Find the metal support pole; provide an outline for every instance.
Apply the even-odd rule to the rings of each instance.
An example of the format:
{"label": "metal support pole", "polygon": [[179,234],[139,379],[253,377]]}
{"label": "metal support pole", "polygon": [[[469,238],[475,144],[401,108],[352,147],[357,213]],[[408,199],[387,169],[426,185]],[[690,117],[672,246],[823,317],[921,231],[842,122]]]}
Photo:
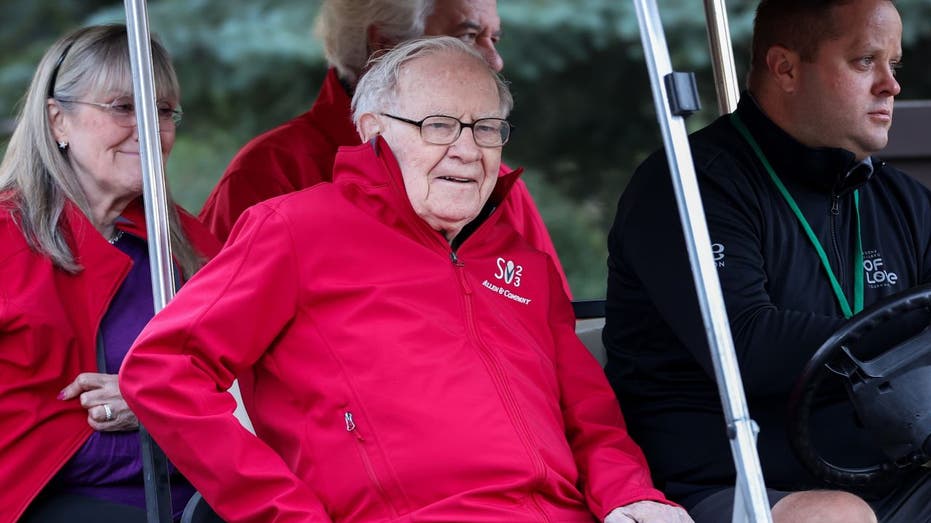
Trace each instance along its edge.
{"label": "metal support pole", "polygon": [[734,111],[737,106],[740,90],[736,72],[726,7],[725,0],[705,0],[704,2],[709,42],[719,110],[719,114],[726,114]]}
{"label": "metal support pole", "polygon": [[[145,0],[124,0],[133,82],[134,101],[140,149],[148,241],[148,252],[150,260],[155,312],[159,312],[174,295],[175,286],[169,240],[167,195],[161,150],[149,27]],[[172,511],[167,458],[144,428],[140,426],[140,434],[144,473],[147,523],[171,523]]]}
{"label": "metal support pole", "polygon": [[[734,521],[746,520],[767,523],[772,521],[756,447],[756,425],[749,416],[720,285],[711,250],[711,242],[699,192],[684,119],[671,113],[663,79],[673,71],[659,14],[654,0],[634,0],[658,118],[661,129],[698,299],[721,398],[737,475]],[[738,518],[738,507],[745,507],[744,519]]]}

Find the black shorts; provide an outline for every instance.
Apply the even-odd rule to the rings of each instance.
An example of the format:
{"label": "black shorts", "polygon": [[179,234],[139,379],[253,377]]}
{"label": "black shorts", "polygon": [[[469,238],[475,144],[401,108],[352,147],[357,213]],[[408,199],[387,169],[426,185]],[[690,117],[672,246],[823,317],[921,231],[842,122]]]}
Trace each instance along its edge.
{"label": "black shorts", "polygon": [[40,495],[28,508],[20,523],[146,523],[147,517],[145,510],[140,508],[76,494],[57,493]]}
{"label": "black shorts", "polygon": [[[931,523],[931,471],[920,471],[911,474],[907,479],[903,481],[903,485],[880,499],[869,502],[880,523]],[[717,523],[731,520],[733,512],[734,488],[726,488],[715,492],[698,502],[688,511],[696,523]],[[770,507],[792,492],[767,489]]]}
{"label": "black shorts", "polygon": [[[689,511],[689,515],[694,519],[695,523],[719,523],[733,520],[732,519],[735,488],[727,488],[718,491],[708,496],[699,502]],[[777,502],[791,493],[786,491],[781,491],[773,489],[767,489],[767,493],[769,500],[769,505],[771,509]]]}

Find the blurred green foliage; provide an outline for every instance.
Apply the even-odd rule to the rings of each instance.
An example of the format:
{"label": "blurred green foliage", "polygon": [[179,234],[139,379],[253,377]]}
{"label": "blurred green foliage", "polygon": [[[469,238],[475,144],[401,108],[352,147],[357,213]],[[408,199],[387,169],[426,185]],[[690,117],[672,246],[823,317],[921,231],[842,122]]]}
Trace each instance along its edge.
{"label": "blurred green foliage", "polygon": [[[511,117],[516,131],[504,154],[509,165],[526,167],[525,178],[550,229],[577,298],[604,296],[606,239],[618,197],[635,166],[661,143],[633,3],[615,0],[499,0],[504,35],[500,48],[517,105]],[[173,55],[182,85],[185,116],[167,169],[176,200],[196,213],[231,157],[248,139],[308,109],[327,68],[319,44],[311,33],[317,0],[150,0],[150,25]],[[122,2],[91,0],[5,0],[0,28],[0,138],[10,131],[18,103],[43,52],[55,38],[78,25],[125,20]],[[696,0],[659,0],[666,36],[676,70],[696,72],[704,109],[689,119],[689,129],[696,129],[716,117],[717,109],[707,49],[702,3]],[[926,0],[897,0],[905,22],[905,68],[900,74],[904,99],[931,98],[931,82],[927,69],[916,63],[931,50],[931,4]],[[729,16],[739,76],[744,74],[755,2],[751,0],[729,1]]]}

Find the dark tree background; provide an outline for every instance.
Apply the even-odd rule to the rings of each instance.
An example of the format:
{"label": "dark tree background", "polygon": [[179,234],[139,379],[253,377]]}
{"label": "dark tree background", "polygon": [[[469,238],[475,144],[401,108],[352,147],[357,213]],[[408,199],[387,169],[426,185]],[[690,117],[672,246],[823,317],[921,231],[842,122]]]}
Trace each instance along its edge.
{"label": "dark tree background", "polygon": [[[551,231],[577,298],[604,296],[606,239],[616,202],[636,164],[661,144],[632,3],[615,0],[498,0],[505,35],[499,47],[517,104],[511,118],[517,130],[504,152],[507,163],[526,167],[525,177]],[[308,109],[327,67],[311,29],[318,2],[310,0],[150,0],[150,25],[173,55],[182,85],[185,117],[167,168],[175,197],[190,210],[196,213],[233,154],[250,138]],[[122,2],[91,0],[2,0],[0,32],[0,149],[11,129],[19,103],[40,56],[51,42],[66,31],[84,24],[125,20]],[[694,130],[716,117],[717,111],[707,49],[702,2],[695,0],[660,0],[659,5],[675,69],[697,73],[704,109],[690,118],[689,127]],[[901,71],[902,99],[931,98],[931,77],[922,58],[931,54],[931,4],[926,0],[898,0],[905,24],[905,68]],[[729,15],[739,76],[746,70],[754,1],[750,0],[729,1]]]}

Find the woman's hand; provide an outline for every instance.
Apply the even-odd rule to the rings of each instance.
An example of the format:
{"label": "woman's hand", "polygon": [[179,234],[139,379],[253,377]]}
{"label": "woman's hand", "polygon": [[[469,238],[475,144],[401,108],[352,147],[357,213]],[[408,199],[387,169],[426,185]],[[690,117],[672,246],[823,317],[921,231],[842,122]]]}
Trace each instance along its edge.
{"label": "woman's hand", "polygon": [[617,508],[610,512],[605,519],[605,523],[693,523],[692,519],[684,509],[652,501],[640,501],[621,507]]}
{"label": "woman's hand", "polygon": [[118,378],[116,374],[83,373],[78,375],[74,381],[68,385],[60,392],[58,399],[65,400],[80,399],[81,406],[87,410],[88,416],[88,423],[94,430],[107,432],[137,430],[140,426],[137,419],[124,400],[118,386]]}

